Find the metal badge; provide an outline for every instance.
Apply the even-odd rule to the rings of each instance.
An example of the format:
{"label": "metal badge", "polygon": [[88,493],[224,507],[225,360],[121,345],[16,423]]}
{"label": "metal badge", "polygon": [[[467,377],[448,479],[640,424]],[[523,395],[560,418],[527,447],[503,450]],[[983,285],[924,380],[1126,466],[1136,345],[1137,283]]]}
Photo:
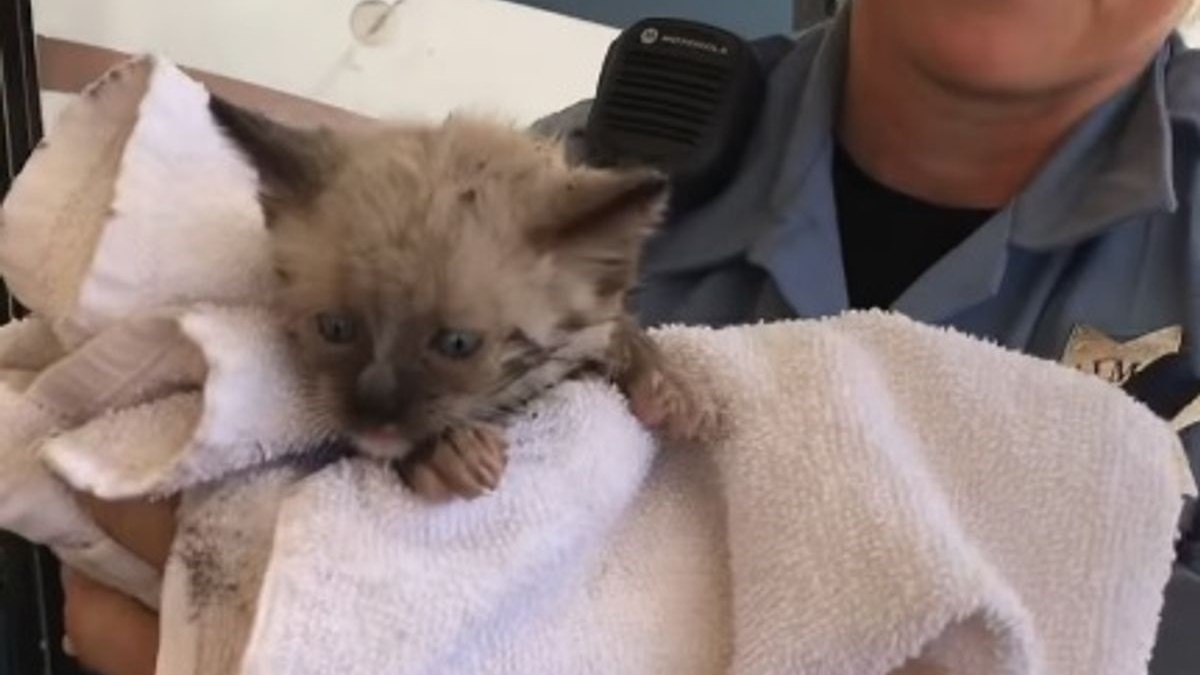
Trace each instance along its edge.
{"label": "metal badge", "polygon": [[1124,384],[1138,371],[1161,357],[1179,352],[1182,346],[1183,330],[1181,326],[1171,326],[1125,341],[1113,339],[1094,327],[1079,324],[1071,332],[1061,362],[1065,365],[1097,376],[1119,386]]}
{"label": "metal badge", "polygon": [[1172,428],[1176,431],[1182,431],[1195,424],[1200,422],[1200,396],[1199,396],[1186,406],[1171,420]]}
{"label": "metal badge", "polygon": [[[1123,385],[1135,374],[1158,359],[1178,352],[1182,349],[1183,331],[1182,326],[1171,326],[1125,341],[1113,339],[1094,327],[1079,324],[1071,331],[1061,362],[1065,365],[1102,378],[1119,386]],[[1200,421],[1200,397],[1197,397],[1170,421],[1172,429],[1180,431]],[[1179,452],[1176,457],[1183,495],[1195,497],[1198,491],[1185,455]]]}

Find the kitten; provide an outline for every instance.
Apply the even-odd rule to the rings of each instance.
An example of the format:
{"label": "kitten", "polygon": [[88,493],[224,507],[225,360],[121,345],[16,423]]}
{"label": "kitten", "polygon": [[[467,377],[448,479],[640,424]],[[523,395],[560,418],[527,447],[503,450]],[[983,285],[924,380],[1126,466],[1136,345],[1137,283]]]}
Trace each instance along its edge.
{"label": "kitten", "polygon": [[668,190],[664,176],[650,169],[604,170],[568,166],[561,146],[493,122],[452,117],[439,126],[391,124],[357,132],[289,128],[213,97],[209,108],[220,126],[257,169],[281,287],[278,302],[303,367],[312,373],[321,392],[336,402],[348,436],[361,452],[397,462],[406,482],[424,497],[475,496],[496,488],[507,459],[498,421],[546,389],[583,372],[598,372],[622,385],[640,419],[677,439],[694,439],[712,428],[716,416],[691,396],[665,368],[655,346],[626,312],[627,295],[636,280],[638,256],[645,239],[662,218]]}

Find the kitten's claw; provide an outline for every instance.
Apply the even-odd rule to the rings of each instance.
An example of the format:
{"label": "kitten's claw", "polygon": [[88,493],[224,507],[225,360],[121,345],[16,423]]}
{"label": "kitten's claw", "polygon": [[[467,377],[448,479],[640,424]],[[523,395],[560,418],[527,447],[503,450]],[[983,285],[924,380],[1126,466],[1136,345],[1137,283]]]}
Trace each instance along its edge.
{"label": "kitten's claw", "polygon": [[423,461],[413,461],[398,465],[398,470],[404,481],[412,491],[427,501],[436,502],[443,502],[451,500],[454,496],[449,486],[438,476],[430,465]]}
{"label": "kitten's claw", "polygon": [[694,394],[670,372],[660,368],[654,368],[636,379],[630,384],[628,393],[633,414],[646,426],[662,433],[671,441],[686,442],[701,442],[711,440],[718,432],[720,425],[720,414],[715,404]]}
{"label": "kitten's claw", "polygon": [[413,491],[430,501],[446,501],[456,497],[472,499],[492,491],[498,486],[507,461],[506,444],[502,433],[495,428],[483,426],[453,428],[440,437],[420,456],[401,465],[400,473]]}

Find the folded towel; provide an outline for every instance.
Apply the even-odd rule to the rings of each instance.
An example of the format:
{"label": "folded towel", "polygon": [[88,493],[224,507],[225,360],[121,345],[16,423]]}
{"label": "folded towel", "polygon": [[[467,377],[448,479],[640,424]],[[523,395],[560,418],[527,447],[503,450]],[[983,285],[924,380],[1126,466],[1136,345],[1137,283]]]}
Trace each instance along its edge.
{"label": "folded towel", "polygon": [[[707,448],[659,450],[611,386],[590,380],[562,385],[512,421],[510,465],[500,491],[480,500],[438,506],[420,502],[378,463],[328,452],[329,423],[290,363],[280,328],[260,302],[269,281],[265,233],[253,201],[254,175],[207,118],[205,92],[166,62],[144,57],[122,65],[68,109],[4,203],[0,270],[35,317],[0,329],[0,525],[51,545],[68,561],[161,608],[160,675],[307,673],[819,673],[1120,674],[1145,671],[1170,562],[1181,493],[1190,488],[1178,440],[1165,423],[1106,383],[960,335],[878,312],[720,330],[669,328],[653,335],[692,385],[712,393],[727,411],[728,433]],[[180,494],[179,532],[162,579],[104,536],[76,506],[64,484],[104,497]]]}
{"label": "folded towel", "polygon": [[720,394],[733,426],[727,439],[699,453],[662,452],[646,474],[650,448],[627,428],[618,395],[585,383],[564,388],[514,427],[516,446],[505,488],[488,500],[431,512],[367,466],[347,461],[301,480],[282,504],[244,673],[837,673],[1127,673],[1144,671],[1154,633],[1182,483],[1173,471],[1174,436],[1161,423],[1101,382],[970,339],[884,315],[864,313],[819,323],[791,323],[711,331],[672,329],[656,336],[690,381]]}
{"label": "folded towel", "polygon": [[[0,383],[0,525],[52,547],[62,559],[152,605],[158,604],[158,575],[91,524],[64,487],[38,459],[48,441],[69,443],[74,433],[90,439],[119,411],[164,422],[178,417],[179,399],[162,397],[200,388],[208,376],[198,350],[175,323],[199,300],[234,303],[259,299],[270,283],[266,236],[257,204],[254,172],[228,147],[208,116],[206,91],[171,65],[141,57],[115,67],[64,110],[50,137],[41,143],[5,197],[0,235],[0,272],[11,290],[32,311],[34,318],[5,327],[0,368],[10,373]],[[129,450],[132,439],[94,447],[111,455]],[[182,449],[164,440],[172,454]],[[150,451],[138,444],[134,454]],[[159,428],[142,426],[149,435]]]}

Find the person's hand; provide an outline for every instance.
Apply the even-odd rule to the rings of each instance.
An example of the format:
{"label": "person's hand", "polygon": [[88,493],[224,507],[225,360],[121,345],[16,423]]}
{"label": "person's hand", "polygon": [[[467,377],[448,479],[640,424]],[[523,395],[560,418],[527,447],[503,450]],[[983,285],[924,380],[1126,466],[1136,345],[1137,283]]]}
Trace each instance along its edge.
{"label": "person's hand", "polygon": [[99,583],[80,573],[64,568],[61,576],[65,601],[63,612],[65,632],[70,642],[72,655],[87,669],[101,675],[154,675],[157,654],[158,632],[158,616],[136,600]]}
{"label": "person's hand", "polygon": [[[62,576],[64,599],[64,627],[75,657],[87,668],[101,675],[153,675],[157,656],[158,634],[158,616],[136,600],[97,582],[78,572],[64,568]],[[175,529],[175,503],[134,501],[108,502],[81,495],[80,502],[103,530],[137,556],[161,570],[165,564]]]}
{"label": "person's hand", "polygon": [[164,567],[174,535],[176,500],[149,501],[139,500],[105,501],[88,495],[78,494],[76,499],[102,530],[118,543],[149,564],[160,570]]}

